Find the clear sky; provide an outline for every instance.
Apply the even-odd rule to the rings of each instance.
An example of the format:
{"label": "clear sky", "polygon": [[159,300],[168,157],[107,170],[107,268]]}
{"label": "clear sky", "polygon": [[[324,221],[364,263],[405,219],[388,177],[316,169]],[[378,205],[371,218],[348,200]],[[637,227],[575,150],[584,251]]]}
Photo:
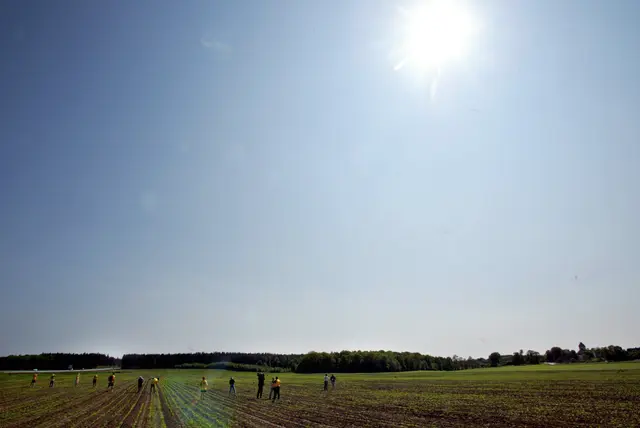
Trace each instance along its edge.
{"label": "clear sky", "polygon": [[420,4],[409,1],[137,1],[93,2],[2,1],[0,9],[0,354],[61,351],[138,352],[240,351],[300,352],[351,349],[411,350],[437,355],[486,356],[492,351],[545,350],[553,346],[640,345],[636,308],[640,300],[640,26],[640,1],[469,1],[460,6],[475,23],[462,55],[443,60],[438,68],[416,61],[400,67],[410,21]]}

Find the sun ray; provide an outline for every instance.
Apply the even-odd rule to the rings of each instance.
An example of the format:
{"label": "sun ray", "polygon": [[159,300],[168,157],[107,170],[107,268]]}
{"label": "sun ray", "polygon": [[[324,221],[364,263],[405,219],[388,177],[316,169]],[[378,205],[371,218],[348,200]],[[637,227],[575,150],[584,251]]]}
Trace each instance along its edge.
{"label": "sun ray", "polygon": [[394,65],[394,70],[397,71],[403,68],[407,61],[407,59],[405,56],[395,67]]}

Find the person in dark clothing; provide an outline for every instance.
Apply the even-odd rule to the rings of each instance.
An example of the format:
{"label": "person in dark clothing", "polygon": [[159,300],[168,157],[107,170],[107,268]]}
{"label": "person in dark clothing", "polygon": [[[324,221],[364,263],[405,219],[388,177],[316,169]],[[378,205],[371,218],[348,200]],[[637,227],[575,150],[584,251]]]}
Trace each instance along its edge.
{"label": "person in dark clothing", "polygon": [[258,385],[257,398],[259,399],[262,397],[265,380],[265,374],[261,372],[260,371],[257,375],[258,379]]}
{"label": "person in dark clothing", "polygon": [[138,391],[139,393],[142,389],[144,381],[144,379],[141,375],[138,379]]}
{"label": "person in dark clothing", "polygon": [[330,378],[331,383],[332,385],[332,389],[335,389],[335,386],[336,378],[334,374],[332,374]]}
{"label": "person in dark clothing", "polygon": [[271,386],[270,390],[269,399],[273,399],[272,398],[274,392],[276,378],[272,378]]}
{"label": "person in dark clothing", "polygon": [[236,395],[235,382],[235,380],[232,376],[229,381],[229,385],[230,385],[229,390],[229,394],[230,396],[232,392],[235,398]]}

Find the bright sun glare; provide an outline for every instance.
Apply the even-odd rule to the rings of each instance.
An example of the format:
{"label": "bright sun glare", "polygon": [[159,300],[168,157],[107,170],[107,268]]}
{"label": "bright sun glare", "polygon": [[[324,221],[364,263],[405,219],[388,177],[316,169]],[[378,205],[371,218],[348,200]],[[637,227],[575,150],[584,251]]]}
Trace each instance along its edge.
{"label": "bright sun glare", "polygon": [[405,66],[418,68],[423,71],[438,69],[446,63],[450,61],[462,58],[466,53],[476,29],[476,24],[469,10],[465,8],[463,4],[455,0],[431,0],[419,4],[416,8],[409,10],[403,10],[403,41],[400,47],[401,61],[395,65],[394,69],[399,70]]}

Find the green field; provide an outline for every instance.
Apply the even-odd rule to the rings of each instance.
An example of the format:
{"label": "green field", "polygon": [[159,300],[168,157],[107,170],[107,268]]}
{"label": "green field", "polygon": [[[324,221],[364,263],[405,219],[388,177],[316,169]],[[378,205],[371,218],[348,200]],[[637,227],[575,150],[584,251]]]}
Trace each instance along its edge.
{"label": "green field", "polygon": [[[629,427],[640,426],[640,363],[599,363],[549,366],[545,365],[446,372],[419,372],[368,374],[337,374],[336,390],[322,391],[322,375],[278,374],[282,381],[281,400],[274,403],[267,400],[268,387],[262,400],[256,400],[256,374],[215,370],[180,370],[134,371],[118,373],[115,391],[106,393],[106,374],[101,373],[98,388],[91,388],[91,375],[83,375],[80,387],[73,387],[74,374],[58,374],[56,388],[48,389],[47,375],[42,375],[36,388],[29,388],[30,375],[0,375],[0,427],[131,426],[147,427],[268,426],[304,427],[309,426],[341,427],[350,426],[429,426],[500,427],[609,426]],[[134,380],[139,376],[161,376],[160,394],[150,394],[148,382],[139,394]],[[209,380],[209,390],[201,401],[198,384],[203,375]],[[237,380],[237,397],[228,397],[228,380],[231,375]]]}

